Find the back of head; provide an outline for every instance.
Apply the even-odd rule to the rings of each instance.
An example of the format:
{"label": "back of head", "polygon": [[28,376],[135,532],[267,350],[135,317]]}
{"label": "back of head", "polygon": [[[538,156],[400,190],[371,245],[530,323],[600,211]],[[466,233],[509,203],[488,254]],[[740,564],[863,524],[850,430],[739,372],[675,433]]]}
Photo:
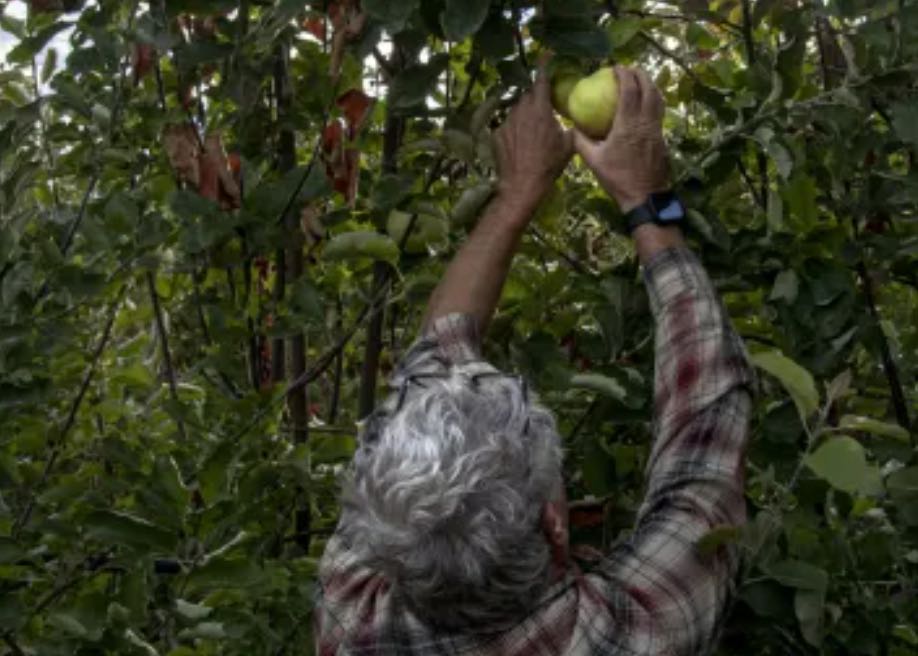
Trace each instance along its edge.
{"label": "back of head", "polygon": [[552,415],[529,395],[524,381],[500,373],[488,365],[479,363],[451,367],[448,374],[411,378],[367,421],[352,471],[344,487],[341,533],[364,564],[383,572],[392,582],[394,592],[427,622],[444,627],[493,626],[520,617],[547,585],[551,558],[550,548],[539,527],[543,506],[557,490],[561,479],[561,448]]}

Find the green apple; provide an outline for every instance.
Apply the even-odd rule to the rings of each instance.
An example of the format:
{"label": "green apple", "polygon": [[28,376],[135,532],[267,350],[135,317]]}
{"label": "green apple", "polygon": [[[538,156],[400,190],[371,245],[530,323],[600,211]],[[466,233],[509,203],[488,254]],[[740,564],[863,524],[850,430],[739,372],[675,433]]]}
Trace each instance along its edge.
{"label": "green apple", "polygon": [[562,66],[552,75],[552,100],[553,106],[558,113],[566,118],[570,118],[568,103],[571,92],[579,80],[580,76],[579,72],[574,68],[570,66]]}
{"label": "green apple", "polygon": [[570,116],[579,130],[594,139],[604,139],[612,126],[617,110],[619,96],[618,83],[613,67],[604,67],[577,82],[570,93],[567,104]]}

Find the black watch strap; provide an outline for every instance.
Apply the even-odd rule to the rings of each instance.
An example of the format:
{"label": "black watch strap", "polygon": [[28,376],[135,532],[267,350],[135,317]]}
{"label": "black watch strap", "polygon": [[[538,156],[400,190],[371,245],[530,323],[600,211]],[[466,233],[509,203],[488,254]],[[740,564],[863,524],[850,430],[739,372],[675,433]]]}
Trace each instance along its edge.
{"label": "black watch strap", "polygon": [[644,203],[630,210],[625,216],[627,229],[630,235],[638,226],[648,223],[664,226],[680,225],[684,223],[686,214],[684,207],[676,194],[672,191],[652,193]]}

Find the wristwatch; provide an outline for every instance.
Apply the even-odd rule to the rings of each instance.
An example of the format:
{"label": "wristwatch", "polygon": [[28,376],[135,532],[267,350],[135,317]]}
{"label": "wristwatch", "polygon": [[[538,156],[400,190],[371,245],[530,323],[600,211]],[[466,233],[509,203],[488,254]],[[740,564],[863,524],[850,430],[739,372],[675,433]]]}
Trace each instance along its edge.
{"label": "wristwatch", "polygon": [[671,191],[659,192],[650,194],[645,202],[626,213],[625,217],[628,234],[632,233],[639,226],[646,223],[651,223],[661,226],[680,226],[684,224],[686,217],[686,212],[682,203],[676,194]]}

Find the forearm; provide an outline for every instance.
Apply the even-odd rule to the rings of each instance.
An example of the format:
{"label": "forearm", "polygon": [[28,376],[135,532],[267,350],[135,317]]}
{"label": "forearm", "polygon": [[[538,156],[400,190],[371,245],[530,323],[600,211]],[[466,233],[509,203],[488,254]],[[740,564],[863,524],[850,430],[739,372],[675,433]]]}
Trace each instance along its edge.
{"label": "forearm", "polygon": [[442,280],[433,293],[429,301],[423,324],[425,328],[433,321],[440,317],[455,313],[468,314],[476,320],[480,335],[484,334],[495,310],[514,255],[533,209],[530,204],[519,201],[508,195],[499,194],[490,203],[476,226],[449,266]]}

